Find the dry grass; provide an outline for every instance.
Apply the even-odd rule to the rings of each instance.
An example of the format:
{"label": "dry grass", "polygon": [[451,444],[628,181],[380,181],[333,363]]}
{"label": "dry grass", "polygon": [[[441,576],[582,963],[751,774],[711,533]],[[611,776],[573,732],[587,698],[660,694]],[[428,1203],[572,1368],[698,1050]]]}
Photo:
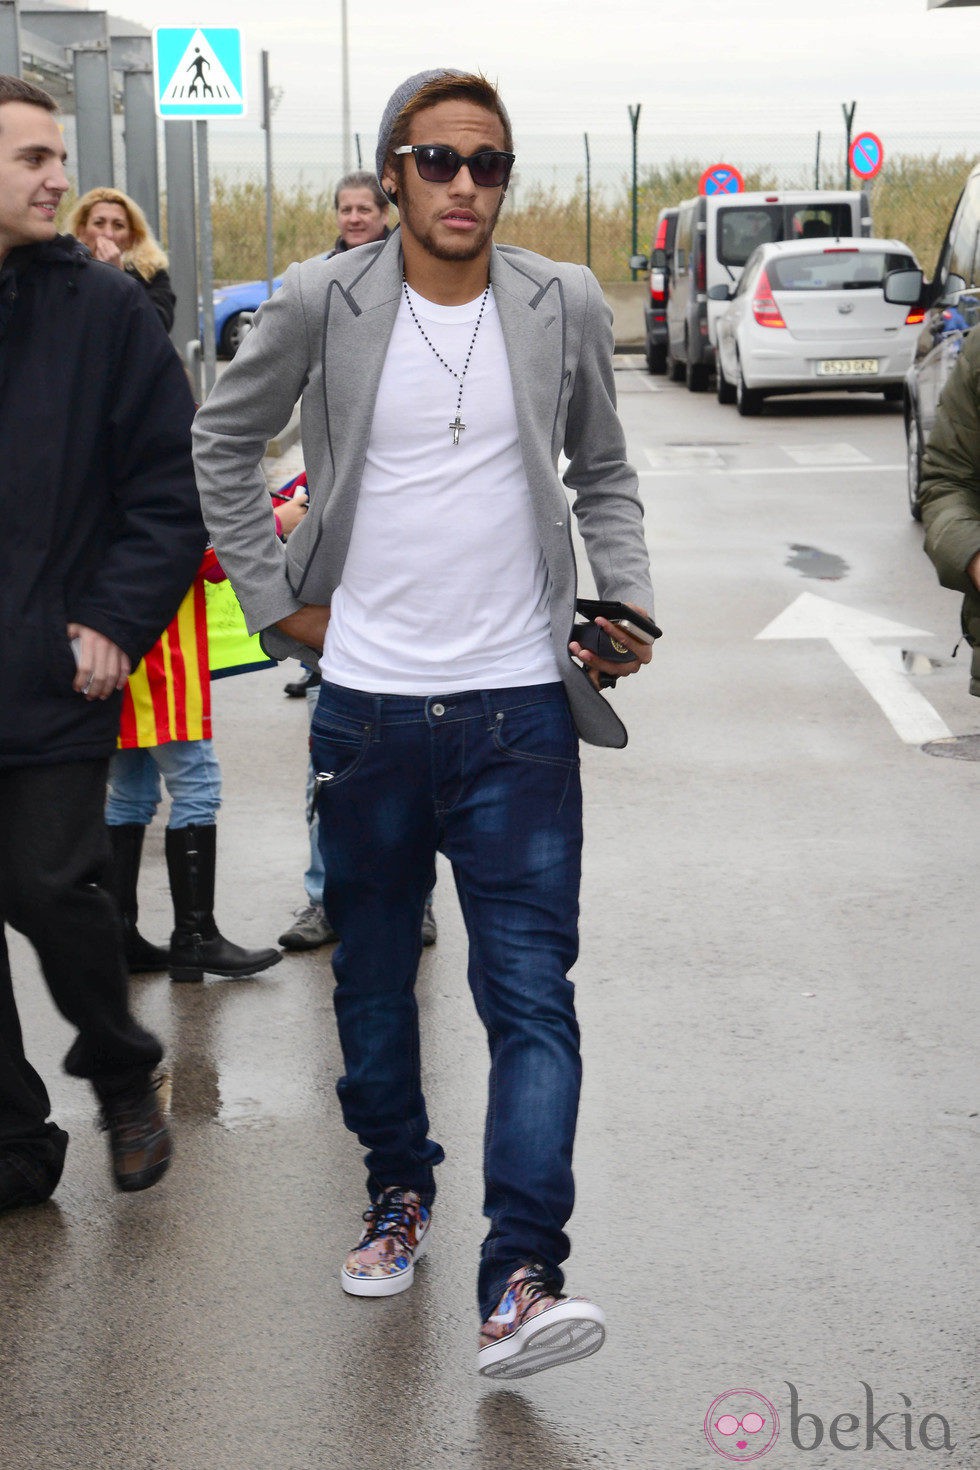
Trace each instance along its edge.
{"label": "dry grass", "polygon": [[[564,196],[555,188],[525,188],[503,212],[497,230],[497,239],[529,248],[554,259],[586,262],[588,252],[593,270],[602,281],[629,280],[632,216],[628,186],[619,191],[593,190],[590,232],[584,187]],[[891,159],[870,189],[875,233],[907,242],[929,275],[934,267],[956,199],[975,160],[967,155],[952,157],[902,155]],[[261,278],[265,275],[265,195],[261,183],[228,184],[219,177],[213,184],[214,272],[217,282]],[[332,195],[302,187],[289,194],[276,191],[274,198],[274,252],[277,271],[293,260],[308,258],[330,247],[336,235]],[[638,249],[647,251],[659,209],[694,195],[705,164],[686,159],[641,176],[637,197]],[[769,188],[770,177],[757,173],[745,176],[746,189]],[[800,179],[795,186],[808,187],[808,180]]]}

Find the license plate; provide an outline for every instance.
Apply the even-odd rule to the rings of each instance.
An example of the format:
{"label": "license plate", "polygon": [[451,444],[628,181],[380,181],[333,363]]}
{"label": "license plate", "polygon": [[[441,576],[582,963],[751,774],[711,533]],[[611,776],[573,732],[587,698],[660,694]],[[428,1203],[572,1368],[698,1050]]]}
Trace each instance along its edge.
{"label": "license plate", "polygon": [[878,374],[879,364],[878,359],[831,359],[818,361],[816,369],[817,375],[834,377],[839,376],[874,375]]}

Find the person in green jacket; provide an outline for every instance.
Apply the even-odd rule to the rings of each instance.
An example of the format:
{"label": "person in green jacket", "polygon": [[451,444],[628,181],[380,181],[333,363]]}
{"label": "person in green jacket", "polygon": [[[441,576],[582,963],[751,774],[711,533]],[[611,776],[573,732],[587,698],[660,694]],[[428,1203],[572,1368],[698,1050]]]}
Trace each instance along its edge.
{"label": "person in green jacket", "polygon": [[964,594],[961,617],[963,633],[972,650],[970,693],[980,697],[980,329],[968,334],[957,362],[944,387],[937,418],[924,455],[921,498],[925,531],[925,551],[935,565],[941,584]]}

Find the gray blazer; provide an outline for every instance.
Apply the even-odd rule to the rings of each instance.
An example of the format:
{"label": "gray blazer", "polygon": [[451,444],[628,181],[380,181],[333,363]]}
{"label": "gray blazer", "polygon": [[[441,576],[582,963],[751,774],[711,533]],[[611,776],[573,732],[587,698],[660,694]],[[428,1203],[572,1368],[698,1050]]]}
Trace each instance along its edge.
{"label": "gray blazer", "polygon": [[[340,582],[350,539],[380,376],[402,294],[400,230],[385,241],[291,266],[195,420],[195,462],[204,515],[219,557],[241,602],[250,632],[259,632],[270,655],[315,663],[322,651],[305,648],[272,625],[306,603],[327,604]],[[653,597],[635,472],[625,460],[625,439],[615,410],[611,317],[596,279],[584,266],[558,264],[520,248],[493,247],[490,273],[513,380],[522,455],[549,578],[553,646],[579,733],[590,744],[619,747],[627,742],[623,724],[568,653],[576,591],[576,570],[565,485],[574,492],[574,507],[600,597],[630,601],[651,611]],[[261,461],[269,439],[284,427],[298,398],[311,509],[285,545],[274,537]],[[562,478],[556,468],[562,450],[570,460]]]}

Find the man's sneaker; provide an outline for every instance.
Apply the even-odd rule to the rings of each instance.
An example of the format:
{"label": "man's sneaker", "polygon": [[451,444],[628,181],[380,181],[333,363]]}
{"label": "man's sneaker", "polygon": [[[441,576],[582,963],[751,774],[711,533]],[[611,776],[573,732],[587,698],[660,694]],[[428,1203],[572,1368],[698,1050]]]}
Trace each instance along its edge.
{"label": "man's sneaker", "polygon": [[365,1228],[358,1245],[346,1258],[341,1271],[341,1283],[344,1291],[356,1296],[379,1297],[393,1295],[408,1289],[414,1280],[414,1264],[424,1250],[431,1214],[416,1192],[389,1187],[364,1214]]}
{"label": "man's sneaker", "polygon": [[158,1103],[157,1092],[162,1080],[148,1077],[123,1091],[106,1096],[101,1094],[101,1128],[108,1132],[114,1181],[119,1190],[129,1192],[149,1188],[163,1176],[171,1163],[172,1145],[169,1130]]}
{"label": "man's sneaker", "polygon": [[34,1139],[0,1143],[0,1211],[38,1204],[48,1200],[59,1183],[63,1170],[69,1134],[50,1122],[46,1127],[46,1136]]}
{"label": "man's sneaker", "polygon": [[432,901],[428,900],[425,906],[421,926],[421,937],[423,947],[428,947],[436,943],[437,937],[437,927],[433,909]]}
{"label": "man's sneaker", "polygon": [[322,905],[314,903],[295,911],[295,923],[279,937],[278,942],[284,949],[292,951],[304,951],[311,950],[336,941],[338,937],[327,919]]}
{"label": "man's sneaker", "polygon": [[526,1265],[512,1273],[495,1311],[482,1326],[479,1339],[478,1368],[482,1375],[495,1378],[520,1378],[591,1355],[602,1346],[605,1336],[605,1319],[601,1308],[585,1299],[565,1297],[542,1265]]}

